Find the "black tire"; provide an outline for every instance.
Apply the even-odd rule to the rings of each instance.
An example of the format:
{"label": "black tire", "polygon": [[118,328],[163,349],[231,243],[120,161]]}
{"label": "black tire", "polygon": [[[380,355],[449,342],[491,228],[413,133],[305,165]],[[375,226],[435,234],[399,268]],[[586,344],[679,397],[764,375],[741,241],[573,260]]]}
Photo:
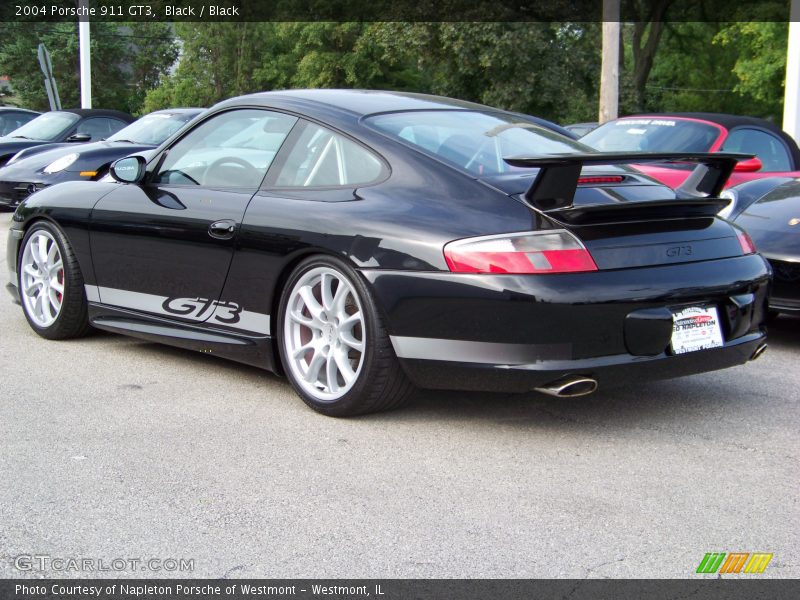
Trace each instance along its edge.
{"label": "black tire", "polygon": [[85,293],[84,280],[77,260],[69,242],[59,227],[47,221],[40,221],[31,226],[23,239],[17,260],[17,282],[21,297],[24,292],[22,280],[22,260],[29,241],[37,232],[43,230],[49,233],[57,245],[62,259],[64,291],[62,295],[61,308],[53,323],[45,327],[37,323],[29,314],[26,302],[22,299],[23,312],[31,327],[38,335],[51,340],[60,340],[81,337],[87,334],[91,329],[88,318],[88,305]]}
{"label": "black tire", "polygon": [[[381,315],[369,290],[355,269],[343,261],[333,257],[320,255],[307,258],[299,263],[287,280],[282,292],[277,325],[278,346],[284,371],[295,390],[307,405],[316,411],[328,416],[343,417],[396,409],[405,404],[413,395],[415,388],[402,369],[395,354]],[[342,396],[334,400],[322,400],[307,391],[300,383],[289,362],[285,331],[289,300],[295,285],[304,275],[320,267],[332,269],[345,276],[358,297],[364,320],[364,349],[360,369],[351,388]]]}

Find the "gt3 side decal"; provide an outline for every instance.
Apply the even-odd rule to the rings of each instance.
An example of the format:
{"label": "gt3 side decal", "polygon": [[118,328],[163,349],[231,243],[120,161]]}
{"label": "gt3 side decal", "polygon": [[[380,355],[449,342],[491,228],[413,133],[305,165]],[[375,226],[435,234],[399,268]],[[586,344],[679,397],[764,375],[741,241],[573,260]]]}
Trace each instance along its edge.
{"label": "gt3 side decal", "polygon": [[85,285],[87,300],[108,305],[167,316],[176,316],[200,323],[209,323],[249,332],[270,335],[270,315],[244,310],[238,303],[196,297],[190,298],[167,297],[99,286]]}

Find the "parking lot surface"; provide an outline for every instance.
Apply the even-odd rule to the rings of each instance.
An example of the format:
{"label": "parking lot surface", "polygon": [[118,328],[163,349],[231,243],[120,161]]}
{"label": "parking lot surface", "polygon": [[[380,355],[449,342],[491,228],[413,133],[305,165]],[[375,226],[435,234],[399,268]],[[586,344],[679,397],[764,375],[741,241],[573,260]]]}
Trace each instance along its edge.
{"label": "parking lot surface", "polygon": [[[799,577],[800,319],[781,317],[770,329],[770,348],[760,360],[739,368],[670,381],[602,390],[586,398],[423,392],[403,411],[345,420],[322,417],[304,406],[285,380],[268,373],[203,355],[104,333],[76,341],[50,342],[35,335],[3,289],[0,319],[0,577],[91,576],[309,577],[320,578],[692,577],[706,552],[769,552],[775,554],[762,577]],[[193,572],[164,571],[18,570],[20,554],[112,562],[116,559],[192,559]],[[7,282],[4,252],[10,213],[0,213],[0,281]]]}

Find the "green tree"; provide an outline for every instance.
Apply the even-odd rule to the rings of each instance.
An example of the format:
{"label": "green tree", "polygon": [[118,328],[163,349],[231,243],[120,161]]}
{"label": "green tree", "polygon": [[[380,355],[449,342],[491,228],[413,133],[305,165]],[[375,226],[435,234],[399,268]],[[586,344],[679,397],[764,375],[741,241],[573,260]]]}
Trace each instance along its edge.
{"label": "green tree", "polygon": [[[160,23],[145,23],[123,24],[97,21],[91,25],[92,84],[93,106],[135,112],[140,111],[145,91],[157,83],[161,74],[167,71],[177,55],[177,47],[168,26]],[[15,93],[23,106],[46,111],[49,106],[37,55],[39,42],[45,44],[51,55],[54,73],[63,107],[80,106],[80,78],[77,23],[7,23],[0,26],[4,42],[0,48],[0,72],[10,76]]]}

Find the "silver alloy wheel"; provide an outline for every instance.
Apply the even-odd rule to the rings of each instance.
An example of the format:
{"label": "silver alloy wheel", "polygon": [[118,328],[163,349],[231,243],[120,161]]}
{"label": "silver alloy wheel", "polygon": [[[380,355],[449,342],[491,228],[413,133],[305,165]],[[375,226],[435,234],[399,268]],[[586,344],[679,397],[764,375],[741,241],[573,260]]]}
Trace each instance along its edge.
{"label": "silver alloy wheel", "polygon": [[364,316],[360,301],[351,282],[341,272],[329,267],[315,267],[304,273],[292,288],[286,308],[283,326],[283,341],[288,367],[301,387],[317,401],[332,402],[345,395],[353,386],[357,380],[364,361],[366,333]]}
{"label": "silver alloy wheel", "polygon": [[27,239],[20,265],[20,274],[21,294],[27,315],[39,327],[46,328],[54,323],[61,311],[64,289],[64,274],[63,261],[58,245],[51,233],[43,229],[35,232]]}

